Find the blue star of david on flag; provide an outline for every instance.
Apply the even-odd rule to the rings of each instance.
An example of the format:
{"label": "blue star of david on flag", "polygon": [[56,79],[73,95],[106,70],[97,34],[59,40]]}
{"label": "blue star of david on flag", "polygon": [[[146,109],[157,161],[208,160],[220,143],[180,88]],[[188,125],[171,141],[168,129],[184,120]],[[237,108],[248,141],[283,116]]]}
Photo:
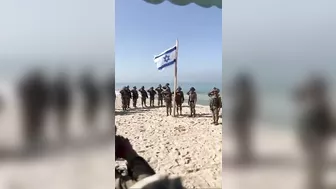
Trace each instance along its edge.
{"label": "blue star of david on flag", "polygon": [[175,62],[177,57],[176,56],[176,46],[175,46],[171,48],[158,55],[154,57],[154,62],[156,63],[158,71],[159,70],[161,70],[165,68],[166,67],[173,65]]}

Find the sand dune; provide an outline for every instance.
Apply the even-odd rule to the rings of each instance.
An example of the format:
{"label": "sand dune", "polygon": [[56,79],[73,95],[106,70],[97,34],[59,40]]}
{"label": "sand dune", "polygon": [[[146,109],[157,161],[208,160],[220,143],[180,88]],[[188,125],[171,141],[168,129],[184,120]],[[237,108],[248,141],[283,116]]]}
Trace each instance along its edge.
{"label": "sand dune", "polygon": [[[188,188],[221,188],[222,177],[221,172],[222,167],[221,163],[222,153],[222,125],[215,125],[211,124],[212,120],[210,111],[208,106],[197,106],[196,110],[198,115],[195,119],[187,116],[190,112],[188,107],[183,107],[183,116],[176,117],[166,116],[166,111],[165,107],[157,108],[142,108],[132,109],[124,114],[121,109],[121,99],[118,97],[116,101],[116,124],[118,128],[118,133],[123,136],[129,138],[135,150],[148,161],[151,166],[159,173],[180,176],[182,177],[184,186]],[[223,122],[220,118],[219,123]]]}

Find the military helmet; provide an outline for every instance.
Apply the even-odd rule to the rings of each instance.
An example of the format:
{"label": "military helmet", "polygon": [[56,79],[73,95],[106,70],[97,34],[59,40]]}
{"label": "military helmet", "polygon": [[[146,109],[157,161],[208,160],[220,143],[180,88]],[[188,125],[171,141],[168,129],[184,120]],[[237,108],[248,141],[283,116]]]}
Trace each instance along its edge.
{"label": "military helmet", "polygon": [[196,88],[192,87],[191,86],[190,91],[195,91],[195,89]]}
{"label": "military helmet", "polygon": [[169,86],[171,84],[167,83],[166,82],[166,86]]}
{"label": "military helmet", "polygon": [[150,89],[154,89],[154,87],[150,87]]}
{"label": "military helmet", "polygon": [[183,89],[179,86],[178,85],[177,90],[181,90]]}
{"label": "military helmet", "polygon": [[141,89],[144,89],[144,86],[142,86]]}
{"label": "military helmet", "polygon": [[136,89],[136,86],[133,86],[133,89]]}
{"label": "military helmet", "polygon": [[159,83],[159,87],[162,87],[161,83],[160,85]]}

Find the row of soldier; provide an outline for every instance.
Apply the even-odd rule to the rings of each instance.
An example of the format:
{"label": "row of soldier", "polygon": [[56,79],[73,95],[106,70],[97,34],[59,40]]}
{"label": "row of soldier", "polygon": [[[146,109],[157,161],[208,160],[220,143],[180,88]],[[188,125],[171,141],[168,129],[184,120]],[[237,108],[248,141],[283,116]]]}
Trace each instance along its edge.
{"label": "row of soldier", "polygon": [[[67,138],[68,134],[68,120],[72,104],[75,99],[73,93],[73,88],[70,83],[70,79],[67,74],[63,73],[59,74],[57,79],[53,82],[47,82],[46,76],[40,71],[36,71],[26,74],[19,86],[19,97],[21,102],[21,106],[24,136],[25,138],[25,143],[29,149],[41,143],[41,140],[44,134],[46,113],[49,108],[51,108],[57,117],[58,121],[58,128],[61,138]],[[85,122],[89,128],[93,127],[99,106],[101,103],[102,98],[100,87],[90,72],[83,74],[80,83],[80,88],[84,102],[83,102]],[[110,103],[114,105],[115,94],[114,83],[114,79],[108,81],[106,93]]]}
{"label": "row of soldier", "polygon": [[[167,116],[170,116],[172,112],[172,103],[174,92],[175,94],[175,99],[177,115],[182,115],[182,106],[185,100],[184,98],[184,94],[181,87],[178,87],[173,93],[170,88],[169,83],[162,87],[161,83],[157,88],[151,87],[147,91],[143,85],[138,91],[135,85],[131,91],[127,85],[120,91],[123,111],[127,111],[130,107],[131,99],[132,99],[134,108],[137,108],[137,101],[139,97],[139,91],[141,95],[141,103],[142,107],[147,107],[146,101],[149,95],[150,107],[154,107],[154,102],[156,94],[158,97],[158,106],[163,108],[163,100],[165,104]],[[209,92],[208,95],[210,98],[210,108],[212,112],[213,116],[213,123],[218,125],[219,115],[220,110],[222,107],[222,103],[221,98],[219,94],[220,91],[215,86],[214,89]],[[190,110],[190,117],[196,117],[196,110],[197,96],[196,89],[192,86],[187,93],[188,97],[188,103]]]}

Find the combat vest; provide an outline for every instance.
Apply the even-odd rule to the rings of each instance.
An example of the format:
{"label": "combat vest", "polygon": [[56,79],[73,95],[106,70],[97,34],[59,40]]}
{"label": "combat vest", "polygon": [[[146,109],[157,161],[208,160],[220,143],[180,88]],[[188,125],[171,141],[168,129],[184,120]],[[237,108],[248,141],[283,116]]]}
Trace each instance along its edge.
{"label": "combat vest", "polygon": [[222,103],[221,98],[220,96],[212,96],[210,100],[210,109],[220,108],[222,107]]}

